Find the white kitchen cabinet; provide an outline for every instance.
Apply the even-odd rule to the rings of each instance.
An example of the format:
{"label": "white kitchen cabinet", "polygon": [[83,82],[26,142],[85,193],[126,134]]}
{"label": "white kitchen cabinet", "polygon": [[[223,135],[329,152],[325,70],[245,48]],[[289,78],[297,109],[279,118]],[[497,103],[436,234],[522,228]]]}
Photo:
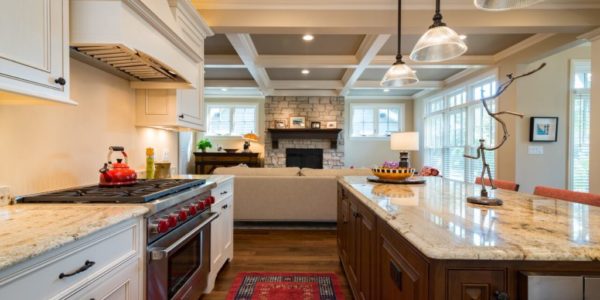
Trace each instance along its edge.
{"label": "white kitchen cabinet", "polygon": [[[0,273],[0,299],[16,299],[141,299],[143,295],[143,269],[141,265],[145,245],[143,228],[145,228],[143,218],[139,217],[101,230],[74,242],[49,251],[39,256],[9,268]],[[86,269],[79,269],[86,265]]]}
{"label": "white kitchen cabinet", "polygon": [[212,192],[212,196],[215,197],[215,203],[211,206],[211,211],[219,213],[219,217],[211,223],[211,269],[209,274],[208,285],[205,293],[209,293],[213,290],[218,273],[225,263],[233,258],[233,210],[234,206],[233,183],[233,179],[230,179],[218,185]]}
{"label": "white kitchen cabinet", "polygon": [[51,100],[62,103],[77,104],[69,99],[69,0],[22,0],[16,1],[2,0],[0,10],[0,36],[3,40],[0,44],[0,92],[0,98],[9,100],[22,99],[18,94]]}

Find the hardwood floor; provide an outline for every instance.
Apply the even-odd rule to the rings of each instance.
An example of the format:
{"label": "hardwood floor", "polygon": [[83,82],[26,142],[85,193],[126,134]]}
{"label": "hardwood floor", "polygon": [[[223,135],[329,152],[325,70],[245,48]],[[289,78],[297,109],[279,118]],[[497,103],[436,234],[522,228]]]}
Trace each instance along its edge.
{"label": "hardwood floor", "polygon": [[234,260],[225,265],[218,276],[213,293],[204,296],[202,300],[225,299],[236,275],[240,272],[250,272],[254,271],[263,272],[334,272],[339,278],[342,290],[347,300],[353,299],[347,282],[337,255],[336,230],[289,230],[237,229],[234,233]]}

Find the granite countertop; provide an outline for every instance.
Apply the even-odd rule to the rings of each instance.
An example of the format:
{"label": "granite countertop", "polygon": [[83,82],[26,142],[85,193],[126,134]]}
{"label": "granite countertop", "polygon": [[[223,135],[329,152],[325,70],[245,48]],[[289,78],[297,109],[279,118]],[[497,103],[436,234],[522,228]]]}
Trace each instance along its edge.
{"label": "granite countertop", "polygon": [[17,204],[13,205],[0,207],[0,272],[9,267],[37,256],[50,250],[55,249],[110,226],[132,218],[144,215],[149,210],[142,205],[86,204]]}
{"label": "granite countertop", "polygon": [[488,207],[466,203],[466,197],[479,194],[480,186],[434,177],[427,178],[427,183],[423,185],[403,185],[381,184],[368,182],[365,177],[343,177],[339,181],[380,217],[425,255],[434,259],[500,260],[555,261],[600,261],[600,207],[591,206],[505,190],[494,190],[495,195],[504,201],[504,206]]}

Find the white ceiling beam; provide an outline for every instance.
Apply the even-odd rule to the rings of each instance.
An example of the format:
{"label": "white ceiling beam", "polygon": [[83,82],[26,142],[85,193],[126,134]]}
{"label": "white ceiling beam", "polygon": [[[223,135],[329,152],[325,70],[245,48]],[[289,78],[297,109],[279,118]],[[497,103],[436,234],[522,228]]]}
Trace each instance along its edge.
{"label": "white ceiling beam", "polygon": [[258,87],[256,81],[252,80],[205,80],[205,87],[214,88],[239,88],[254,87],[254,88]]}
{"label": "white ceiling beam", "polygon": [[345,73],[342,80],[344,84],[343,88],[339,92],[339,96],[346,96],[354,84],[360,77],[365,70],[370,64],[390,37],[389,33],[380,35],[366,35],[357,52],[356,57],[358,61],[358,66],[354,69],[348,69]]}
{"label": "white ceiling beam", "polygon": [[324,89],[343,89],[344,85],[342,81],[336,80],[271,80],[271,87],[276,90],[283,89],[296,89],[300,90],[309,89],[317,89],[315,90]]}
{"label": "white ceiling beam", "polygon": [[[405,90],[426,89],[431,90],[436,89],[440,89],[444,87],[444,81],[421,81],[416,84],[395,88],[390,88],[393,90]],[[355,89],[383,89],[380,85],[380,81],[357,81],[352,88]]]}
{"label": "white ceiling beam", "polygon": [[271,96],[338,96],[338,94],[336,90],[276,90],[269,95]]}
{"label": "white ceiling beam", "polygon": [[205,55],[205,63],[204,68],[215,68],[219,69],[230,68],[246,68],[243,62],[238,55]]}
{"label": "white ceiling beam", "polygon": [[[336,10],[279,10],[275,9],[257,10],[247,10],[237,9],[221,10],[199,9],[200,13],[215,32],[224,33],[232,33],[243,32],[253,34],[303,34],[309,32],[313,34],[396,34],[396,10],[350,10],[341,8]],[[594,9],[544,10],[540,9],[518,10],[513,10],[500,13],[493,13],[477,10],[444,10],[444,20],[462,34],[536,33],[571,33],[580,32],[600,26],[600,9]],[[433,12],[429,10],[413,10],[403,16],[404,25],[403,34],[421,35],[431,25]]]}
{"label": "white ceiling beam", "polygon": [[[494,57],[491,55],[476,56],[470,55],[464,55],[454,59],[442,62],[432,63],[416,62],[411,60],[408,55],[403,55],[403,58],[406,64],[410,65],[414,69],[423,69],[452,68],[456,69],[475,68],[480,68],[490,66],[495,64]],[[376,56],[371,63],[370,68],[388,68],[396,61],[395,56],[389,55],[382,56]]]}
{"label": "white ceiling beam", "polygon": [[255,64],[256,58],[258,57],[258,53],[249,34],[226,34],[228,39],[250,73],[256,82],[261,92],[266,95],[272,93],[270,86],[270,80],[265,68],[260,67]]}
{"label": "white ceiling beam", "polygon": [[358,62],[357,58],[353,55],[260,55],[256,61],[256,65],[266,68],[353,68],[357,66]]}

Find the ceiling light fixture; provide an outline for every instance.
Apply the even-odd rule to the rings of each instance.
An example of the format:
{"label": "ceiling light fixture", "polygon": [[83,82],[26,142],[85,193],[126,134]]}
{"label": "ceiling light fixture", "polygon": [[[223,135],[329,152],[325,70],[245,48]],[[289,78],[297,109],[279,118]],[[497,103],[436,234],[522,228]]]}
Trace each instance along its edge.
{"label": "ceiling light fixture", "polygon": [[306,75],[310,74],[310,70],[306,69],[304,69],[300,72],[304,75]]}
{"label": "ceiling light fixture", "polygon": [[474,0],[474,4],[478,9],[494,11],[500,11],[514,9],[518,9],[528,7],[543,1],[544,0]]}
{"label": "ceiling light fixture", "polygon": [[314,40],[314,36],[310,34],[305,34],[302,39],[305,41],[310,41]]}
{"label": "ceiling light fixture", "polygon": [[421,37],[415,46],[410,56],[412,60],[420,62],[439,62],[449,60],[455,58],[464,54],[468,48],[464,42],[456,32],[447,26],[442,20],[442,16],[440,6],[440,0],[436,0],[436,9],[433,19],[434,23],[430,26],[428,31]]}
{"label": "ceiling light fixture", "polygon": [[408,65],[406,65],[402,59],[401,48],[401,4],[401,0],[398,0],[398,14],[397,37],[398,35],[396,62],[392,66],[386,73],[380,84],[382,86],[387,88],[394,87],[400,87],[404,86],[418,83],[419,81],[416,75],[416,72],[411,69]]}

